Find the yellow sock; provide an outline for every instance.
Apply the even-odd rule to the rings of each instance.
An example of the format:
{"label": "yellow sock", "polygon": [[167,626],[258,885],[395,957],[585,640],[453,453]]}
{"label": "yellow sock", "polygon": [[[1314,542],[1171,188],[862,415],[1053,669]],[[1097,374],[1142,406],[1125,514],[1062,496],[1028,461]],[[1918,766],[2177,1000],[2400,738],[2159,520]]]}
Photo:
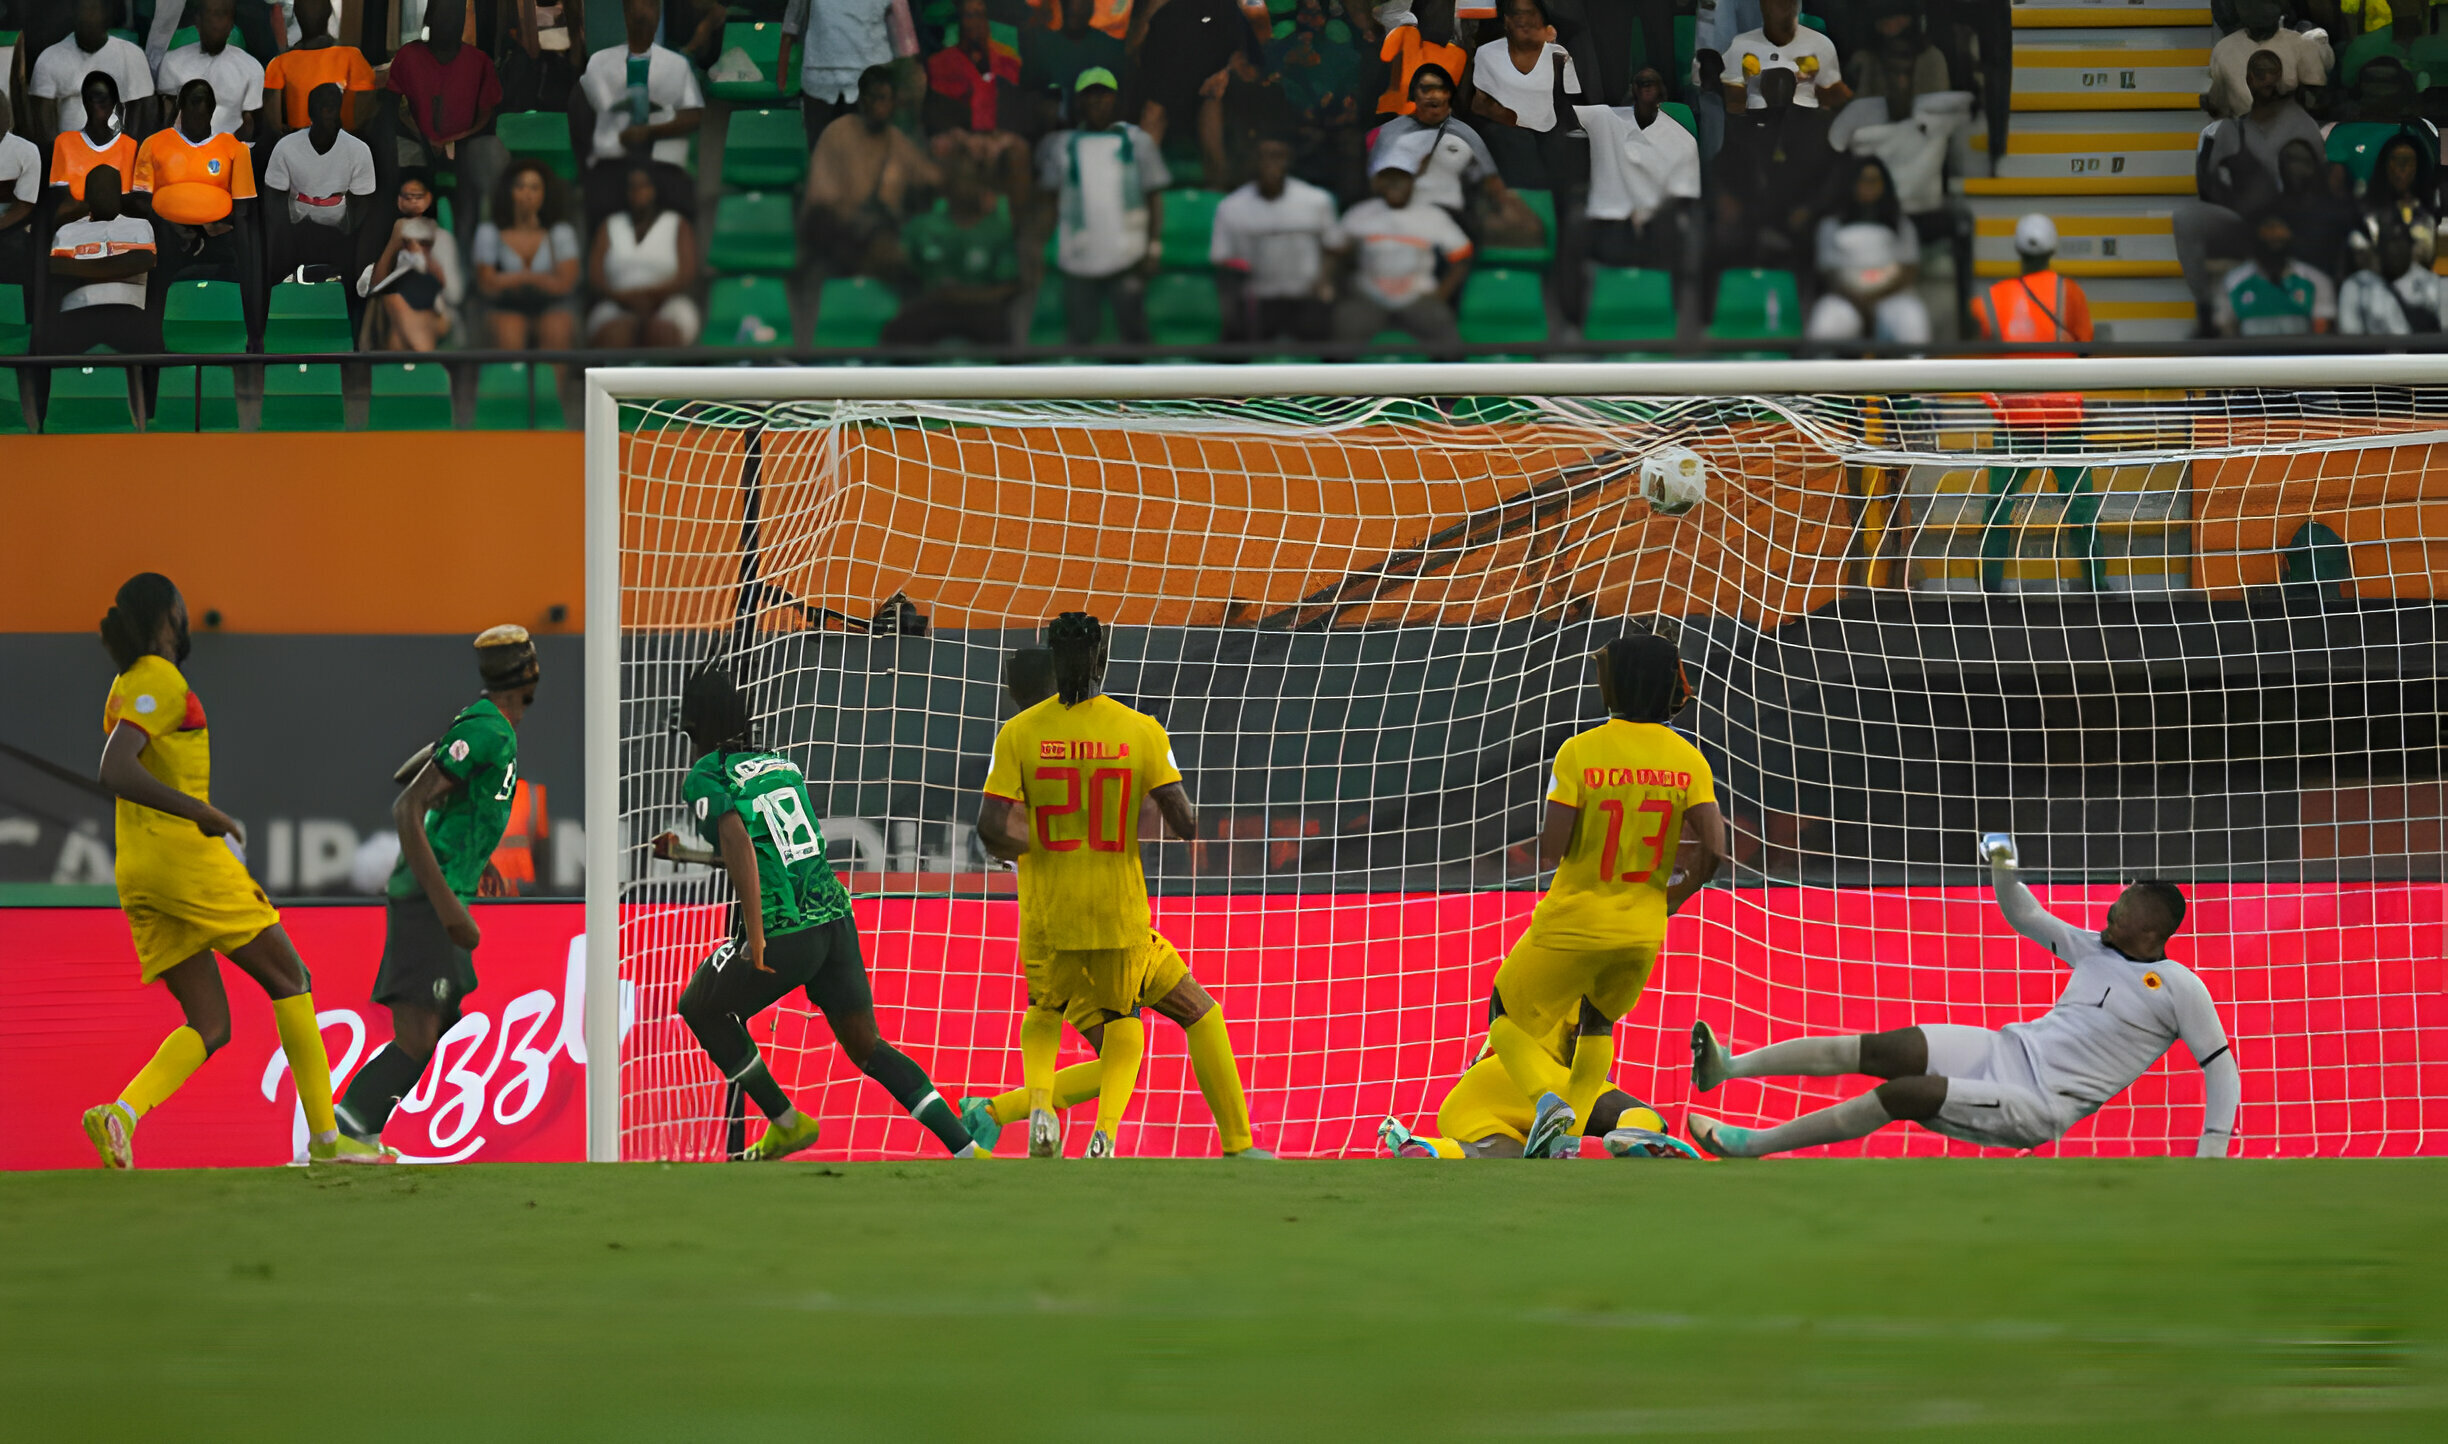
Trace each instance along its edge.
{"label": "yellow sock", "polygon": [[206,1059],[207,1051],[199,1033],[191,1027],[181,1025],[164,1039],[154,1056],[125,1087],[118,1101],[138,1120],[169,1098]]}
{"label": "yellow sock", "polygon": [[1218,1129],[1222,1150],[1227,1153],[1241,1152],[1252,1146],[1246,1101],[1237,1064],[1220,1008],[1211,1008],[1185,1030],[1194,1073]]}
{"label": "yellow sock", "polygon": [[1020,1037],[1026,1109],[1050,1108],[1056,1073],[1056,1065],[1061,1036],[1062,1015],[1056,1011],[1032,1008],[1023,1015]]}
{"label": "yellow sock", "polygon": [[1440,1137],[1414,1135],[1413,1141],[1430,1149],[1437,1158],[1461,1160],[1467,1157],[1466,1152],[1457,1141]]}
{"label": "yellow sock", "polygon": [[1102,1056],[1104,1067],[1100,1083],[1097,1128],[1118,1141],[1118,1131],[1134,1090],[1144,1053],[1145,1042],[1144,1025],[1136,1015],[1113,1019],[1104,1026]]}
{"label": "yellow sock", "polygon": [[[1055,1076],[1052,1091],[1052,1107],[1059,1112],[1098,1095],[1102,1068],[1101,1061],[1093,1060],[1062,1068]],[[1024,1120],[1028,1115],[1027,1089],[1023,1086],[998,1095],[988,1101],[990,1113],[997,1123],[1007,1125]]]}
{"label": "yellow sock", "polygon": [[1611,1032],[1601,1035],[1582,1034],[1576,1038],[1569,1076],[1569,1091],[1564,1095],[1575,1112],[1575,1117],[1586,1127],[1598,1098],[1610,1088],[1609,1076],[1615,1062],[1614,1038]]}
{"label": "yellow sock", "polygon": [[327,1135],[336,1131],[328,1060],[316,1020],[316,1009],[310,992],[272,1001],[272,1005],[282,1046],[290,1066],[311,1135]]}
{"label": "yellow sock", "polygon": [[1528,1099],[1535,1103],[1542,1094],[1550,1092],[1570,1097],[1571,1080],[1567,1070],[1550,1055],[1539,1041],[1507,1015],[1496,1018],[1491,1024],[1488,1035],[1490,1046],[1502,1062],[1507,1073]]}

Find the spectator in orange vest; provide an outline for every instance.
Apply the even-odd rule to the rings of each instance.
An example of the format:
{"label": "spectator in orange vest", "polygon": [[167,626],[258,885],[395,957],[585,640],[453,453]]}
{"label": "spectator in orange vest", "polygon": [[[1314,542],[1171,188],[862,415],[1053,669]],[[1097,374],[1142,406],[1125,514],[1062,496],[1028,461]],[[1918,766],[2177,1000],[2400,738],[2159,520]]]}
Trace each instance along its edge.
{"label": "spectator in orange vest", "polygon": [[506,827],[479,885],[480,896],[531,896],[539,891],[539,880],[548,861],[545,852],[550,843],[546,788],[521,777],[516,783]]}
{"label": "spectator in orange vest", "polygon": [[[1984,338],[2018,344],[2069,341],[2087,343],[2094,338],[2087,300],[2078,284],[2050,268],[2059,239],[2054,224],[2046,214],[2031,213],[2018,220],[2014,243],[2023,270],[2018,276],[1996,282],[1974,304],[1975,317]],[[2076,393],[2025,393],[1989,396],[1989,406],[2008,434],[2080,425],[2083,399]]]}

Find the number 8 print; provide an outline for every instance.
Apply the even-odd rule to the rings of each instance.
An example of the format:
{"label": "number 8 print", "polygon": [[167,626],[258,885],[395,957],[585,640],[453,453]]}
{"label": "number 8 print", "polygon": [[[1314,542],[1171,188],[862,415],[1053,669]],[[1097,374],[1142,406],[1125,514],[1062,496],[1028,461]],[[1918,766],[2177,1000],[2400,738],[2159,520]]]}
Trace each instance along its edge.
{"label": "number 8 print", "polygon": [[791,865],[820,856],[824,849],[806,809],[802,795],[795,787],[756,795],[753,805],[765,824],[783,861]]}

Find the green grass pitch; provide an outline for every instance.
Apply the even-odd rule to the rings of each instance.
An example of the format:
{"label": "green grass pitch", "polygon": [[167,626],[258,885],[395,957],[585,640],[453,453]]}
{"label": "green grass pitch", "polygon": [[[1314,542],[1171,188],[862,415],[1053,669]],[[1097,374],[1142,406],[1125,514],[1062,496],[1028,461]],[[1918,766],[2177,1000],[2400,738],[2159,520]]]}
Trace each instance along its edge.
{"label": "green grass pitch", "polygon": [[2284,1163],[2029,1161],[1623,1163],[1392,1162],[524,1166],[0,1175],[0,1429],[20,1439],[1303,1439],[1705,1437],[2030,1439],[2448,1437],[2448,1161]]}

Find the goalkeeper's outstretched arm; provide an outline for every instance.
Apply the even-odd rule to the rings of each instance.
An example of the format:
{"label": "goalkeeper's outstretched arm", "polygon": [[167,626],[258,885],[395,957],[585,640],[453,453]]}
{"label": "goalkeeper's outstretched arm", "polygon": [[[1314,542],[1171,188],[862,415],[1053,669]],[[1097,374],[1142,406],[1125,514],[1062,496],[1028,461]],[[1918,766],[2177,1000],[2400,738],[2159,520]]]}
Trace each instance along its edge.
{"label": "goalkeeper's outstretched arm", "polygon": [[2052,955],[2062,959],[2067,955],[2067,945],[2079,931],[2043,909],[2019,876],[2019,860],[2012,836],[1994,832],[1983,837],[1983,856],[1991,864],[1994,893],[2002,915],[2018,933],[2049,950]]}
{"label": "goalkeeper's outstretched arm", "polygon": [[2240,1069],[2208,989],[2189,970],[2172,975],[2179,1034],[2204,1074],[2204,1119],[2197,1150],[2198,1157],[2227,1157],[2241,1098]]}

